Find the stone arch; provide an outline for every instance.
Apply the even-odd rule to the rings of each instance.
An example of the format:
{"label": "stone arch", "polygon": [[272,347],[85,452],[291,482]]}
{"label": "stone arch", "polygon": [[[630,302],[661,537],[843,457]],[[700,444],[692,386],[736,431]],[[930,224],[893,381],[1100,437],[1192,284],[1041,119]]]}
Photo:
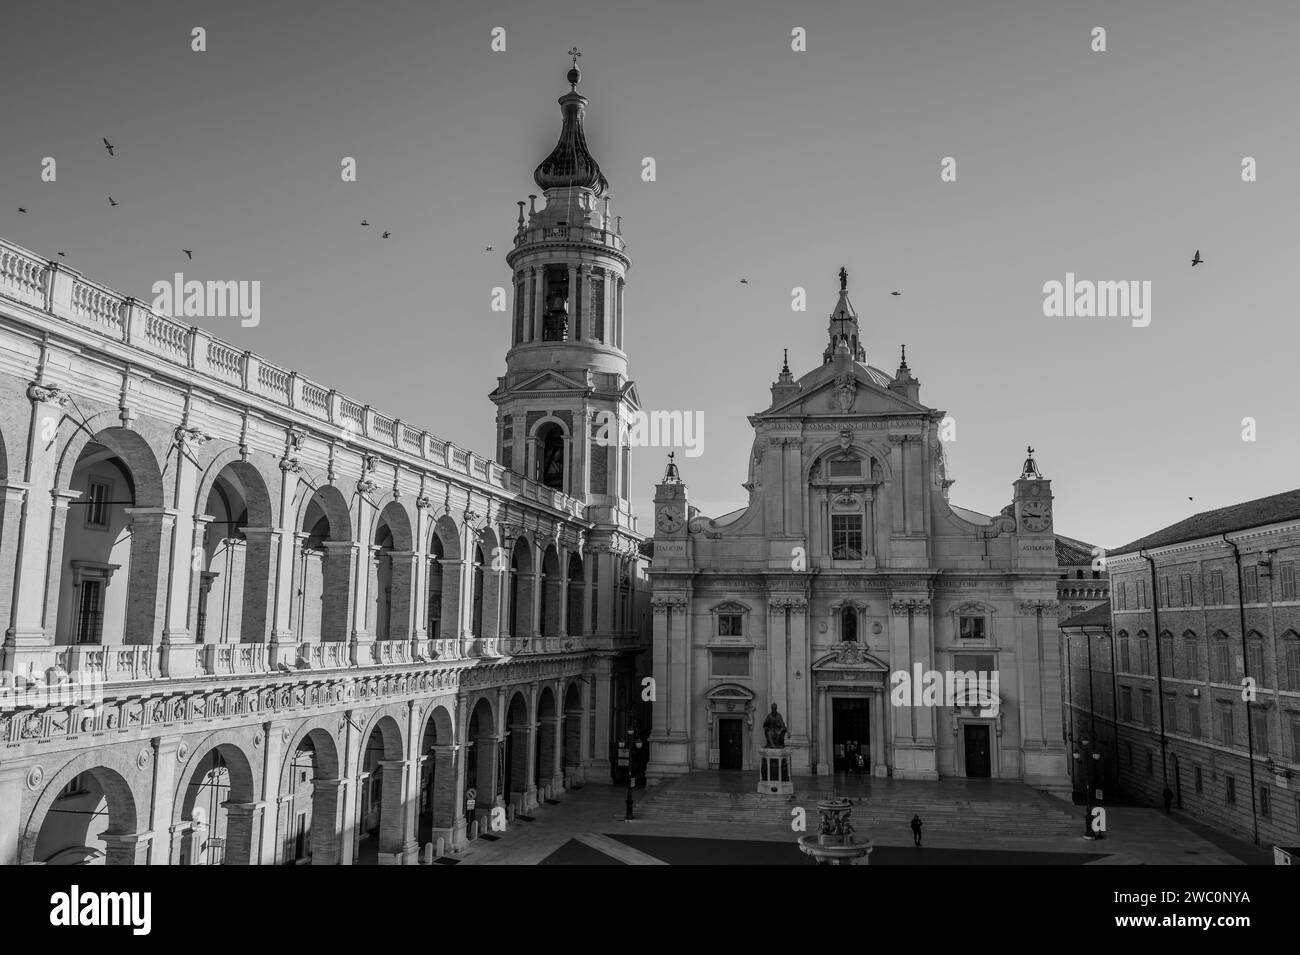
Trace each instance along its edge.
{"label": "stone arch", "polygon": [[417,761],[419,780],[417,803],[417,844],[424,845],[440,838],[449,843],[453,837],[459,802],[456,784],[454,717],[446,702],[436,701],[428,707],[421,722],[423,727]]}
{"label": "stone arch", "polygon": [[[144,864],[147,860],[148,843],[140,843],[134,838],[141,828],[139,813],[149,802],[142,782],[133,785],[131,781],[142,774],[140,767],[126,752],[92,751],[76,756],[48,781],[32,805],[19,849],[19,863],[78,863],[103,860],[103,864],[116,865]],[[146,771],[153,756],[146,747],[140,750]],[[100,829],[95,821],[102,816],[101,805],[106,810],[107,824]],[[59,823],[73,818],[73,825],[65,830]]]}
{"label": "stone arch", "polygon": [[506,706],[504,751],[502,763],[503,780],[502,789],[508,803],[524,803],[531,784],[527,774],[530,748],[532,744],[532,728],[526,696],[522,691],[516,691],[510,696]]}
{"label": "stone arch", "polygon": [[173,826],[189,823],[179,835],[183,842],[172,848],[171,861],[186,864],[216,864],[247,865],[256,864],[255,804],[259,788],[250,760],[241,745],[246,734],[239,730],[225,730],[213,734],[197,745],[177,776],[178,789],[173,800]]}
{"label": "stone arch", "polygon": [[266,643],[269,639],[274,588],[272,531],[275,520],[272,494],[263,471],[239,457],[238,449],[229,448],[217,455],[202,479],[197,499],[198,517],[212,518],[203,531],[203,564],[194,574],[189,614],[190,628],[198,643]]}
{"label": "stone arch", "polygon": [[485,695],[480,695],[468,708],[468,722],[465,728],[466,786],[477,790],[473,815],[481,821],[489,816],[500,787],[499,758],[498,745],[501,738],[497,730],[495,710],[490,699]]}
{"label": "stone arch", "polygon": [[[575,551],[570,553],[567,563],[566,572],[567,599],[566,604],[566,618],[563,631],[570,636],[581,636],[584,631],[584,624],[586,605],[586,583],[583,556]],[[598,562],[598,558],[593,554],[593,563]],[[593,613],[592,625],[595,626],[595,622]]]}
{"label": "stone arch", "polygon": [[378,640],[408,640],[411,636],[411,615],[413,539],[409,514],[399,502],[391,501],[376,516],[370,542],[371,547],[369,563],[371,601],[367,611],[367,629]]}
{"label": "stone arch", "polygon": [[582,694],[579,681],[571,679],[566,685],[564,696],[562,755],[562,770],[567,786],[569,781],[578,776],[582,761]]}
{"label": "stone arch", "polygon": [[558,549],[552,541],[547,545],[542,558],[542,572],[540,582],[541,589],[539,615],[539,626],[543,637],[548,638],[559,637],[561,630],[560,610],[561,606],[561,588],[563,584]]}
{"label": "stone arch", "polygon": [[164,512],[165,494],[158,458],[150,444],[141,434],[122,427],[110,427],[90,435],[80,431],[69,441],[60,464],[56,494],[71,502],[66,508],[56,508],[50,552],[60,554],[58,565],[51,565],[47,582],[47,608],[55,607],[55,643],[158,644],[164,622],[168,586],[172,518]]}
{"label": "stone arch", "polygon": [[555,692],[551,686],[545,684],[538,693],[536,719],[537,725],[537,748],[534,781],[534,785],[541,788],[551,785],[554,776],[558,775],[556,761],[559,754],[557,743],[557,733],[561,723],[558,711]]}
{"label": "stone arch", "polygon": [[340,863],[342,802],[339,777],[339,748],[334,736],[344,718],[321,716],[303,723],[287,742],[280,775],[279,802],[276,830],[277,842],[276,859],[287,864],[309,862],[314,865],[332,865]]}
{"label": "stone arch", "polygon": [[[360,796],[360,830],[358,834],[358,855],[364,860],[373,850],[381,863],[400,864],[405,849],[404,798],[404,779],[406,767],[406,757],[399,707],[385,707],[372,713],[362,732],[363,747],[361,755],[362,789]],[[374,839],[373,848],[364,844],[367,839]]]}
{"label": "stone arch", "polygon": [[572,450],[572,436],[569,428],[562,419],[548,415],[535,422],[528,435],[529,478],[544,486],[566,493],[569,489],[569,475]]}
{"label": "stone arch", "polygon": [[534,565],[533,546],[527,535],[520,535],[514,542],[511,555],[508,603],[508,630],[514,638],[530,638],[534,630],[532,616],[534,585],[533,569]]}
{"label": "stone arch", "polygon": [[297,513],[295,530],[302,544],[296,551],[295,581],[293,585],[292,626],[300,642],[346,642],[350,636],[352,602],[355,597],[352,584],[353,539],[351,515],[344,494],[334,485],[322,485],[307,496],[303,483],[299,489],[302,496]]}
{"label": "stone arch", "polygon": [[854,457],[863,462],[861,478],[856,483],[873,480],[873,462],[876,470],[875,479],[885,483],[891,481],[893,476],[888,449],[870,441],[864,441],[861,434],[855,433],[848,449],[844,448],[839,438],[829,438],[809,449],[806,460],[810,461],[804,475],[805,483],[829,477],[825,468],[826,460],[845,456]]}

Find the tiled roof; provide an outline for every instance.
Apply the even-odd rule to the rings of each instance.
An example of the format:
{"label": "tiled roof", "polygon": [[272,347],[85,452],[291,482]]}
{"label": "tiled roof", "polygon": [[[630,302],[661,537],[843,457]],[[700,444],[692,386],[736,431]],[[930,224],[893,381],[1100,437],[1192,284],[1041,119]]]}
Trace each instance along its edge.
{"label": "tiled roof", "polygon": [[1056,546],[1055,550],[1058,566],[1074,566],[1092,563],[1094,547],[1088,543],[1060,535],[1056,535]]}
{"label": "tiled roof", "polygon": [[1111,621],[1111,606],[1108,601],[1072,617],[1059,624],[1060,628],[1089,626],[1094,627],[1109,626]]}
{"label": "tiled roof", "polygon": [[1111,552],[1112,556],[1120,554],[1228,533],[1252,527],[1300,519],[1300,489],[1297,489],[1214,510],[1202,512],[1128,544]]}

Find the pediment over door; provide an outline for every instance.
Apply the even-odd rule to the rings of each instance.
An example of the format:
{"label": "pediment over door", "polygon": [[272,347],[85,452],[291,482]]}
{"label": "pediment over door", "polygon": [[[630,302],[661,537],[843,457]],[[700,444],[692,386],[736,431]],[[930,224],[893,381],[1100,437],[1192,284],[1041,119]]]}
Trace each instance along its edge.
{"label": "pediment over door", "polygon": [[832,674],[847,671],[853,671],[858,673],[888,675],[888,667],[883,661],[868,652],[862,644],[854,641],[847,641],[836,645],[832,650],[815,661],[812,668],[814,672]]}

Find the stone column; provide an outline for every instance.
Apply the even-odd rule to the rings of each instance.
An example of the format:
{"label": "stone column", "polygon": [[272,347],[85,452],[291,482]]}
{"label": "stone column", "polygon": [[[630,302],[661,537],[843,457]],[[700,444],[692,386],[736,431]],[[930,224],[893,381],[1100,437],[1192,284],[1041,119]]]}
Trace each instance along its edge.
{"label": "stone column", "polygon": [[227,802],[222,804],[227,809],[225,865],[247,865],[260,863],[262,857],[264,836],[263,832],[266,803],[261,801],[242,803]]}
{"label": "stone column", "polygon": [[544,296],[544,268],[530,267],[533,280],[532,314],[531,321],[533,331],[530,340],[535,341],[542,341],[544,337],[544,331],[543,327],[545,307]]}
{"label": "stone column", "polygon": [[[171,655],[168,647],[191,645],[196,641],[189,625],[193,594],[197,589],[200,571],[194,568],[193,549],[202,544],[202,534],[210,517],[197,523],[199,467],[193,461],[191,448],[205,443],[206,438],[192,439],[192,433],[177,428],[173,466],[175,512],[169,530],[171,540],[165,541],[171,561],[160,561],[160,568],[170,567],[163,587],[166,593],[162,635],[163,653],[163,673],[174,676],[168,662]],[[189,667],[193,667],[193,651],[181,651]]]}
{"label": "stone column", "polygon": [[441,837],[448,848],[464,844],[464,824],[461,802],[463,771],[457,764],[456,753],[459,747],[455,744],[441,744],[431,747],[434,779],[432,799],[433,803],[431,840],[435,842]]}
{"label": "stone column", "polygon": [[294,585],[295,549],[297,538],[296,516],[292,504],[299,481],[299,465],[294,461],[281,461],[282,479],[279,520],[279,537],[271,539],[271,545],[275,550],[275,558],[270,562],[274,569],[273,608],[271,615],[271,644],[268,657],[268,666],[272,671],[281,666],[290,667],[295,663],[297,654],[296,638],[291,626],[291,610],[296,589]]}
{"label": "stone column", "polygon": [[[270,643],[274,620],[276,588],[278,574],[276,565],[281,532],[271,527],[245,527],[243,530],[247,541],[243,587],[243,600],[240,642],[251,643]],[[268,660],[268,668],[275,669],[275,661]]]}
{"label": "stone column", "polygon": [[[126,834],[104,832],[102,838],[106,845],[105,864],[110,866],[129,865],[145,865],[149,862],[153,833],[145,832]],[[164,853],[159,853],[165,857],[154,862],[161,864],[168,864]]]}
{"label": "stone column", "polygon": [[411,778],[411,761],[404,759],[381,759],[383,789],[380,810],[380,828],[378,838],[378,856],[380,865],[403,865],[408,855],[414,858],[419,854],[414,835],[410,830],[406,796]]}
{"label": "stone column", "polygon": [[341,778],[324,780],[317,778],[314,783],[313,792],[311,826],[311,865],[316,866],[351,864],[355,820],[346,810],[353,801],[349,781]]}
{"label": "stone column", "polygon": [[830,702],[826,685],[817,686],[817,720],[816,733],[818,756],[817,754],[816,772],[820,775],[832,773],[833,767],[833,735],[830,714]]}
{"label": "stone column", "polygon": [[[14,578],[0,582],[0,626],[8,635],[16,625],[14,596],[20,582],[20,552],[24,507],[28,485],[15,482],[5,482],[0,478],[0,567],[13,570]],[[4,659],[0,659],[0,671],[13,671]]]}

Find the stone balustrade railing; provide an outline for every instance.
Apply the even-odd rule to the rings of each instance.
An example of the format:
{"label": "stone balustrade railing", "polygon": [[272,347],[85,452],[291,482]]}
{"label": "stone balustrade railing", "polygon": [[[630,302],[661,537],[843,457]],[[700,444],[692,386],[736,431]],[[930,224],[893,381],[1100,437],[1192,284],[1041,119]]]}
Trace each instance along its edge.
{"label": "stone balustrade railing", "polygon": [[596,226],[579,225],[549,226],[531,225],[517,230],[514,242],[515,246],[551,241],[566,241],[590,244],[603,245],[620,253],[625,253],[626,243],[622,236],[616,232]]}
{"label": "stone balustrade railing", "polygon": [[42,311],[50,316],[134,348],[313,419],[340,428],[348,439],[371,442],[493,487],[508,491],[573,517],[585,516],[580,501],[500,467],[498,463],[408,426],[395,417],[384,415],[346,396],[212,336],[209,332],[157,313],[145,303],[94,283],[60,262],[51,262],[0,238],[0,295]]}

